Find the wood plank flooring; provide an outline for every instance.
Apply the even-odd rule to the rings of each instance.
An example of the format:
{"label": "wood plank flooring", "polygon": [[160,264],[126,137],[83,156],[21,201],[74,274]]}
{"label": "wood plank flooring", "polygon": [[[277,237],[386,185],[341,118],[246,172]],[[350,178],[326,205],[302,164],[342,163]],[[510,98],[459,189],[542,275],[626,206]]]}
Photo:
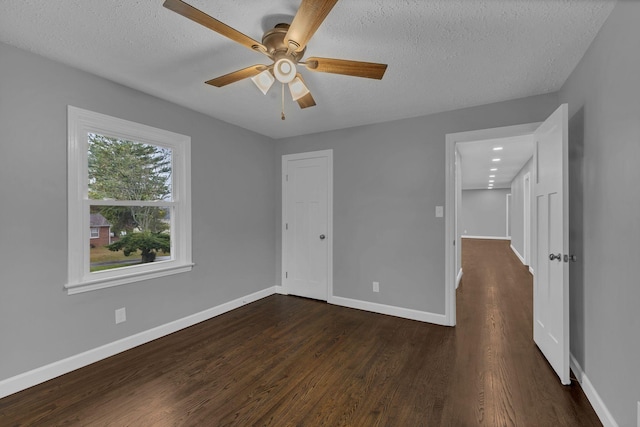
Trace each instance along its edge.
{"label": "wood plank flooring", "polygon": [[458,324],[454,329],[335,306],[300,298],[275,295],[0,400],[0,426],[54,426],[63,425],[102,426],[529,426],[601,426],[579,385],[562,386],[532,341],[532,278],[503,241],[463,240],[463,278],[458,293]]}

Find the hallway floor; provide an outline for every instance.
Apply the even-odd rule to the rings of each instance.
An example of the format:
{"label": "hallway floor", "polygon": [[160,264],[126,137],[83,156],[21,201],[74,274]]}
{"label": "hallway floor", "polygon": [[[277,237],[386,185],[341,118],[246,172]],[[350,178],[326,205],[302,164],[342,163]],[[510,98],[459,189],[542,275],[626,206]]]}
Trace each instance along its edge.
{"label": "hallway floor", "polygon": [[472,420],[484,425],[581,426],[602,425],[577,382],[573,381],[570,386],[562,386],[559,379],[533,341],[533,277],[512,251],[507,240],[462,239],[462,259],[463,277],[457,292],[457,316],[456,337],[458,348],[465,348],[466,355],[459,350],[456,374],[461,377],[454,381],[452,393],[463,398],[471,404],[458,409],[466,413],[463,417],[472,426]]}

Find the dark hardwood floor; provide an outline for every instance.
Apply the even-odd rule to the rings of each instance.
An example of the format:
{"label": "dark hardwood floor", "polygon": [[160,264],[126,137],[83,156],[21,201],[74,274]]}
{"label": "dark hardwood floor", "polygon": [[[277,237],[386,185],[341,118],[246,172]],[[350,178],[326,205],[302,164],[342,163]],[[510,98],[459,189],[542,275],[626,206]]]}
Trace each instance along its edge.
{"label": "dark hardwood floor", "polygon": [[532,278],[503,241],[467,240],[463,242],[463,278],[458,293],[458,326],[450,328],[340,307],[295,297],[272,296],[223,315],[0,400],[0,426],[34,425],[131,426],[508,426],[596,426],[601,425],[579,385],[562,386],[532,341]]}

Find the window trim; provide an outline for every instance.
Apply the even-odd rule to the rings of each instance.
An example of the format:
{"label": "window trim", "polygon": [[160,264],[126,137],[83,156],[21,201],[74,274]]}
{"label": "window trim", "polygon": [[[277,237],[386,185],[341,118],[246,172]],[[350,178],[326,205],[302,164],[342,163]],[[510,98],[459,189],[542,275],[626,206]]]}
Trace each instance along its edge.
{"label": "window trim", "polygon": [[[67,282],[64,286],[69,295],[190,271],[193,266],[191,250],[191,214],[190,137],[172,132],[79,108],[68,105],[68,112],[68,275]],[[90,200],[88,196],[88,140],[87,136],[89,132],[165,147],[172,149],[172,201],[149,202],[139,201],[131,201],[136,205],[148,205],[171,206],[172,259],[168,260],[95,272],[89,272],[90,261],[88,248],[90,239],[89,211],[90,205],[110,204],[110,201]]]}

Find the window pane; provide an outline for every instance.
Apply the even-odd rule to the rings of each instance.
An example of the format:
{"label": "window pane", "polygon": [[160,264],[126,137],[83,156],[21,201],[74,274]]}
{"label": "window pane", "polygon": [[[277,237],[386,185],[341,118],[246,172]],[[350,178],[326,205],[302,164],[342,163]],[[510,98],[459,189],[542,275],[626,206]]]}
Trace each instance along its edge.
{"label": "window pane", "polygon": [[88,182],[89,198],[93,200],[129,200],[152,201],[172,201],[172,150],[161,146],[114,138],[98,134],[88,133]]}
{"label": "window pane", "polygon": [[138,265],[145,263],[171,260],[170,243],[171,226],[170,207],[120,206],[90,206],[90,228],[99,230],[99,237],[90,239],[89,244],[91,272]]}

